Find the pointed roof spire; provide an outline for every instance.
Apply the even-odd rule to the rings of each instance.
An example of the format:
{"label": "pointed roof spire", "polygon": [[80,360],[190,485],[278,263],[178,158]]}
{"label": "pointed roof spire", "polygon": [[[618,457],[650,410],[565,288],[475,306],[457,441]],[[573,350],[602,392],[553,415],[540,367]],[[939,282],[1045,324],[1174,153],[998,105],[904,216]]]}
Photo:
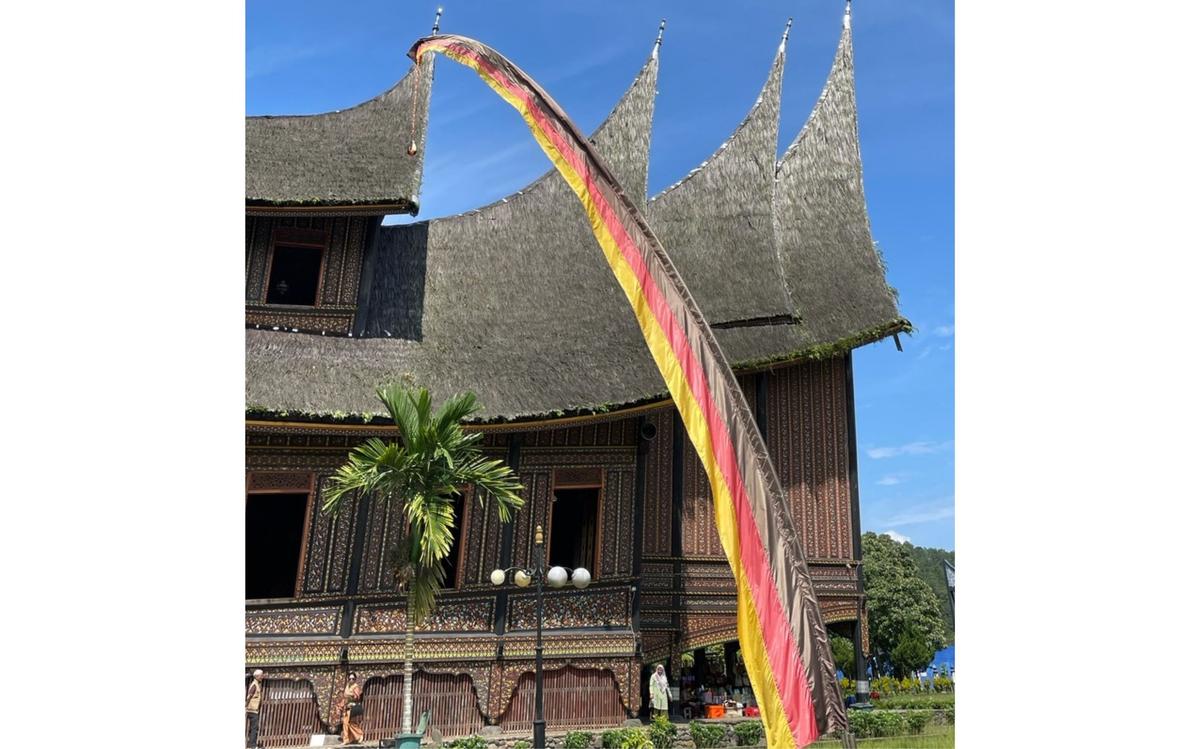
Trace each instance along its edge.
{"label": "pointed roof spire", "polygon": [[781,41],[780,46],[780,52],[783,52],[787,42],[790,31],[792,25],[793,19],[789,17],[786,24]]}
{"label": "pointed roof spire", "polygon": [[851,20],[851,0],[847,0],[846,5],[845,11],[843,19],[843,24],[844,28],[849,29]]}
{"label": "pointed roof spire", "polygon": [[652,52],[652,58],[657,59],[659,49],[661,45],[666,24],[666,18],[661,19],[657,37]]}
{"label": "pointed roof spire", "polygon": [[[656,195],[648,206],[647,218],[709,321],[735,328],[747,321],[790,317],[792,309],[774,247],[771,207],[775,176],[774,162],[778,149],[780,98],[786,52],[781,45],[772,62],[765,83],[752,107],[731,136],[703,163],[678,182]],[[736,262],[737,273],[729,274],[730,262]]]}
{"label": "pointed roof spire", "polygon": [[854,78],[852,37],[847,13],[828,79],[807,121],[778,164],[773,210],[779,259],[799,317],[803,320],[805,345],[823,345],[849,340],[878,340],[912,327],[899,311],[895,297],[887,283],[883,263],[873,241],[865,203]]}
{"label": "pointed roof spire", "polygon": [[443,8],[439,6],[436,11],[435,21],[432,27],[432,33],[435,35],[439,33],[440,29],[440,19],[443,12]]}

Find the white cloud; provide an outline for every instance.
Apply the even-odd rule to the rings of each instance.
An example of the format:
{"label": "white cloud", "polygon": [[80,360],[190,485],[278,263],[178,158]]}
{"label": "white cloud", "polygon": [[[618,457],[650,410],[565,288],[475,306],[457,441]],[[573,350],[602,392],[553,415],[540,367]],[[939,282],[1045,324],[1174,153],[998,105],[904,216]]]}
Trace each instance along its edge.
{"label": "white cloud", "polygon": [[905,512],[883,521],[880,525],[889,526],[898,526],[919,524],[952,518],[955,512],[953,504],[924,509],[915,507]]}
{"label": "white cloud", "polygon": [[901,475],[893,474],[889,474],[884,476],[876,482],[877,485],[886,486],[891,486],[899,484],[903,481]]}
{"label": "white cloud", "polygon": [[910,538],[899,533],[894,530],[888,530],[881,533],[891,538],[898,543],[912,543],[911,538]]}
{"label": "white cloud", "polygon": [[868,448],[866,452],[870,458],[875,459],[889,458],[901,456],[932,454],[953,448],[953,441],[948,441],[937,443],[926,441],[917,441],[893,447]]}
{"label": "white cloud", "polygon": [[955,332],[955,325],[942,325],[937,327],[933,331],[933,335],[937,337],[944,338],[952,337]]}

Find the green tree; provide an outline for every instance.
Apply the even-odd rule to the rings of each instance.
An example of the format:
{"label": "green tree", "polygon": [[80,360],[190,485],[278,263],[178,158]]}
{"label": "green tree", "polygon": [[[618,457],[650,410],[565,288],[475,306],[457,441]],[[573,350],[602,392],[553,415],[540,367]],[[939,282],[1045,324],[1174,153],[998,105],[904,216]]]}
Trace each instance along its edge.
{"label": "green tree", "polygon": [[830,641],[831,651],[836,665],[848,679],[857,679],[854,645],[850,639],[837,635],[830,635]]}
{"label": "green tree", "polygon": [[870,631],[874,651],[882,655],[885,661],[893,662],[891,656],[907,627],[911,627],[918,637],[936,651],[946,645],[946,629],[941,618],[938,599],[928,583],[921,579],[910,549],[887,536],[867,532],[862,535],[863,564]]}
{"label": "green tree", "polygon": [[947,634],[947,645],[954,642],[954,630],[949,591],[946,581],[943,560],[947,561],[953,566],[955,562],[955,552],[943,549],[906,545],[910,549],[920,577],[929,584],[939,601],[941,617]]}
{"label": "green tree", "polygon": [[450,397],[435,411],[427,389],[394,384],[376,390],[400,433],[396,443],[372,438],[352,450],[347,460],[325,483],[323,511],[333,515],[345,509],[348,497],[357,496],[376,502],[399,505],[404,524],[386,554],[398,588],[406,593],[406,638],[404,679],[403,731],[412,732],[412,684],[413,634],[416,626],[436,609],[436,596],[445,581],[444,563],[453,542],[456,519],[454,515],[455,499],[464,487],[473,485],[482,507],[490,495],[501,522],[508,522],[524,502],[518,493],[522,488],[511,469],[501,461],[485,459],[478,444],[483,434],[464,432],[462,421],[479,410],[474,394],[468,392]]}
{"label": "green tree", "polygon": [[908,624],[902,632],[897,643],[890,652],[890,660],[897,673],[906,675],[924,667],[930,663],[935,652],[928,639],[913,626]]}

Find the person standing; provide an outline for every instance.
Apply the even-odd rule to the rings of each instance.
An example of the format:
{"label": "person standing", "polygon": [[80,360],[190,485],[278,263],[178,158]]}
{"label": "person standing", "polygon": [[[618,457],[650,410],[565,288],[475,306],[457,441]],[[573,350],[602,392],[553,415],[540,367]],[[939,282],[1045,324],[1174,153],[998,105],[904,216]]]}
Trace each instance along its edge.
{"label": "person standing", "polygon": [[258,746],[259,716],[262,698],[262,681],[264,674],[263,670],[257,668],[253,673],[253,679],[247,691],[245,708],[248,722],[248,731],[246,745],[249,749],[254,749]]}
{"label": "person standing", "polygon": [[362,709],[362,688],[357,682],[355,673],[351,672],[348,676],[348,681],[343,695],[344,699],[342,740],[343,744],[360,744],[364,737]]}
{"label": "person standing", "polygon": [[669,684],[663,665],[659,664],[650,678],[650,689],[652,716],[667,715],[670,697]]}

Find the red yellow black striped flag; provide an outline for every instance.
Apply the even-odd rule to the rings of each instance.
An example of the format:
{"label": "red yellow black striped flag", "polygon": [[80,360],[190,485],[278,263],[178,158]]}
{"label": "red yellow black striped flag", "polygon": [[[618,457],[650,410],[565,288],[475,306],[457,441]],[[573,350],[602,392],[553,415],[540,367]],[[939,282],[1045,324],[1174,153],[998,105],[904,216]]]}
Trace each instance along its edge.
{"label": "red yellow black striped flag", "polygon": [[537,83],[498,52],[473,39],[455,35],[436,35],[417,40],[408,54],[418,65],[427,53],[441,53],[473,70],[497,93],[519,111],[538,143],[580,200],[605,258],[629,301],[649,349],[675,403],[711,485],[719,536],[737,582],[737,628],[744,661],[762,714],[770,749],[803,748],[828,731],[846,727],[846,716],[825,629],[786,498],[742,392],[709,327],[663,247],[604,162],[555,101]]}

